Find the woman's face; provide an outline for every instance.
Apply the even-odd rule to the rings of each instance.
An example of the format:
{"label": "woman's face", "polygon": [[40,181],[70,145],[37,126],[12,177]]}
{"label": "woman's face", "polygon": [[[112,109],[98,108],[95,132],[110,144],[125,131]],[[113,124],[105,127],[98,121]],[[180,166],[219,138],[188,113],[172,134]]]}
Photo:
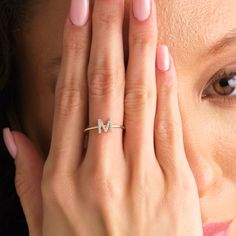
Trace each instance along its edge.
{"label": "woman's face", "polygon": [[[225,1],[219,0],[157,0],[158,15],[159,43],[167,45],[174,59],[177,71],[179,84],[179,100],[182,116],[185,148],[187,157],[198,186],[202,213],[202,218],[204,223],[228,220],[236,217],[236,117],[236,96],[233,88],[223,85],[224,79],[233,78],[233,74],[236,70],[236,0]],[[59,71],[64,23],[69,10],[70,0],[59,1],[55,0],[45,1],[41,0],[32,11],[31,21],[27,23],[19,34],[18,46],[19,64],[21,73],[20,82],[20,100],[22,126],[27,134],[46,155],[50,145],[54,104],[54,93],[57,76]],[[124,29],[124,46],[126,58],[128,58],[128,49],[127,45],[128,39],[129,1],[126,1]],[[219,78],[213,83],[213,78]]]}

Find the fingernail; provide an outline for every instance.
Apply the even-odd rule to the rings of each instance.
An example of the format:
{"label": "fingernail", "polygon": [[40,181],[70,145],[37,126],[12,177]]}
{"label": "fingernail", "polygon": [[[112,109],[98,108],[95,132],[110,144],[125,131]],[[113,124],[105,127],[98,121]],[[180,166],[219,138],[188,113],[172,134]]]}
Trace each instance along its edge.
{"label": "fingernail", "polygon": [[9,128],[4,128],[3,131],[3,138],[6,146],[9,152],[14,159],[15,159],[17,151],[16,145],[13,137],[11,132]]}
{"label": "fingernail", "polygon": [[151,9],[151,1],[149,0],[133,0],[133,11],[134,15],[139,21],[143,21],[147,19],[149,17]]}
{"label": "fingernail", "polygon": [[168,47],[164,45],[161,45],[157,47],[156,64],[157,68],[161,71],[165,71],[164,72],[169,70],[170,64],[170,60]]}
{"label": "fingernail", "polygon": [[73,0],[71,1],[70,14],[70,18],[73,24],[77,26],[83,26],[87,22],[89,14],[89,0]]}

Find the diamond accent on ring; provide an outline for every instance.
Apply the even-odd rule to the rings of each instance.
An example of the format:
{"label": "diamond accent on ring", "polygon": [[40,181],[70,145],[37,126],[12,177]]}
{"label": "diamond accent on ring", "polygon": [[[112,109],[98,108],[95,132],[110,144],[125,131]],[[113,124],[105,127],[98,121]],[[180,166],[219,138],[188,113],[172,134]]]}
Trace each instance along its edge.
{"label": "diamond accent on ring", "polygon": [[101,134],[103,128],[103,130],[106,134],[107,133],[109,128],[110,128],[110,132],[112,132],[112,128],[113,124],[111,117],[108,121],[107,125],[104,124],[102,120],[103,119],[98,119],[98,133]]}

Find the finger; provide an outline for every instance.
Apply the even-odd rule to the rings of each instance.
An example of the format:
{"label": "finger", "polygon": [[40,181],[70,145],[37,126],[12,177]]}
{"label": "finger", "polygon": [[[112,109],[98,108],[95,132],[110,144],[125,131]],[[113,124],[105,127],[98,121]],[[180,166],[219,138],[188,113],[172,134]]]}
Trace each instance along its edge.
{"label": "finger", "polygon": [[182,122],[179,109],[178,99],[177,82],[177,78],[173,60],[168,51],[168,47],[160,45],[157,49],[157,94],[158,98],[157,107],[157,112],[155,122],[155,149],[157,158],[159,163],[164,171],[167,175],[167,177],[181,177],[190,173],[190,168],[185,154],[183,140],[182,126]]}
{"label": "finger", "polygon": [[23,134],[15,131],[12,132],[7,128],[3,130],[3,135],[5,143],[10,153],[14,155],[16,169],[15,182],[16,190],[20,200],[28,226],[30,235],[38,236],[42,235],[42,204],[41,187],[41,183],[43,168],[44,163],[43,158],[36,149],[30,140]]}
{"label": "finger", "polygon": [[[155,157],[154,148],[154,139],[153,134],[156,103],[156,85],[155,66],[157,38],[157,33],[156,6],[155,1],[147,1],[146,6],[140,6],[140,1],[135,0],[131,3],[130,20],[129,45],[129,53],[130,51],[127,73],[125,95],[125,124],[126,128],[125,139],[125,149],[129,157],[135,157],[134,161],[137,162],[137,154],[145,159]],[[150,15],[147,14],[147,19],[143,21],[138,20],[134,15],[138,15],[140,19],[143,19],[145,15],[145,9],[150,7]]]}
{"label": "finger", "polygon": [[49,156],[50,168],[55,167],[70,171],[77,169],[79,164],[80,164],[83,150],[83,141],[84,137],[83,130],[86,126],[87,98],[87,70],[90,46],[91,30],[89,12],[89,4],[88,0],[72,0],[70,14],[65,24],[63,46],[62,64],[56,87],[55,96],[55,105],[53,126],[52,143]]}
{"label": "finger", "polygon": [[[123,109],[125,76],[124,65],[123,40],[122,38],[124,11],[124,1],[122,0],[114,1],[105,0],[101,1],[95,1],[93,12],[93,33],[88,74],[89,100],[89,127],[98,125],[98,119],[101,119],[106,126],[110,117],[115,125],[123,125]],[[101,150],[104,156],[105,152],[111,153],[111,151],[118,154],[123,150],[122,139],[123,130],[119,128],[113,128],[111,132],[104,133],[104,130],[99,134],[97,129],[89,131],[88,150],[88,156],[97,158],[100,154],[97,150]]]}

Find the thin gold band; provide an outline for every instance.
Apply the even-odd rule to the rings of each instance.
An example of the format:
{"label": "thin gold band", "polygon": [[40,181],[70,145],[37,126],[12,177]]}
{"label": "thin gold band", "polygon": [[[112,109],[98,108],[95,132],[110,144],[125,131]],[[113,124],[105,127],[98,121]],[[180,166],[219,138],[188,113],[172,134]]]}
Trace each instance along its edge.
{"label": "thin gold band", "polygon": [[[87,128],[84,130],[84,132],[89,131],[94,129],[98,129],[98,126],[95,126]],[[125,127],[124,126],[116,125],[112,125],[112,128],[120,128],[125,129]]]}
{"label": "thin gold band", "polygon": [[125,130],[125,127],[122,125],[117,125],[113,124],[111,117],[108,121],[109,122],[105,125],[102,120],[103,119],[98,119],[98,124],[97,126],[89,127],[85,129],[84,128],[84,132],[96,129],[98,129],[98,133],[101,133],[103,129],[103,131],[106,133],[107,133],[109,129],[112,133],[112,128],[121,128]]}

